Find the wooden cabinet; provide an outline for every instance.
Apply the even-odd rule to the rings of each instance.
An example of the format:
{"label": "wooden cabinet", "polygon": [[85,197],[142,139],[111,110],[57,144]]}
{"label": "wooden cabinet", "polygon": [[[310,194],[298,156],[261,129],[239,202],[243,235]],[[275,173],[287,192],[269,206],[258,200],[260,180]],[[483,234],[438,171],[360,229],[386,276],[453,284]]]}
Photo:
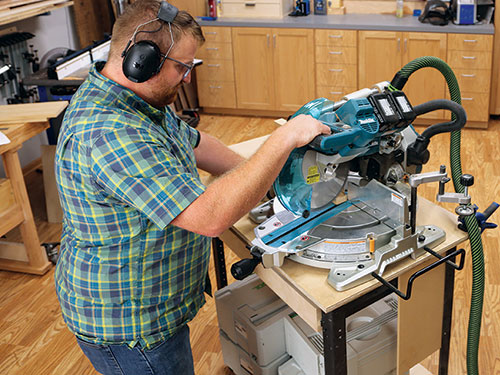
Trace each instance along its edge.
{"label": "wooden cabinet", "polygon": [[358,85],[357,82],[357,31],[345,30],[315,30],[315,37],[316,78],[316,97],[325,97],[331,100],[336,101],[340,100],[343,96],[356,90]]}
{"label": "wooden cabinet", "polygon": [[313,30],[302,29],[268,28],[232,28],[232,34],[234,53],[234,64],[236,88],[237,108],[246,109],[284,111],[294,112],[309,100],[314,99],[314,63]]}
{"label": "wooden cabinet", "polygon": [[199,50],[197,55],[204,63],[196,68],[197,83],[199,102],[201,107],[224,108],[236,108],[236,103],[234,77],[232,42],[231,29],[223,27],[204,27],[203,30],[206,41]]}
{"label": "wooden cabinet", "polygon": [[460,87],[462,99],[462,104],[467,114],[468,124],[480,127],[487,127],[487,123],[489,116],[489,106],[491,75],[493,36],[488,35],[450,34],[448,37],[448,63],[454,71]]}
{"label": "wooden cabinet", "polygon": [[[493,35],[479,35],[384,31],[362,31],[350,30],[243,27],[203,27],[207,41],[198,53],[204,62],[197,70],[200,105],[213,112],[219,109],[226,113],[257,114],[278,114],[292,113],[306,103],[321,96],[336,101],[355,90],[371,86],[382,81],[391,81],[396,73],[407,63],[421,56],[434,56],[448,62],[457,76],[462,92],[463,104],[468,114],[469,126],[487,127],[491,75]],[[430,100],[449,97],[445,79],[439,71],[430,66],[414,72],[403,89],[414,106]],[[449,112],[442,110],[419,116],[417,123],[427,124],[449,118]]]}
{"label": "wooden cabinet", "polygon": [[[370,87],[375,83],[386,80],[391,81],[395,74],[407,63],[420,56],[434,56],[446,60],[447,42],[447,35],[438,33],[395,32],[381,31],[359,31],[359,88]],[[432,68],[424,68],[419,70],[412,75],[403,89],[412,104],[416,105],[434,99],[441,99],[446,97],[446,83],[441,73]],[[431,119],[441,119],[445,117],[444,111],[436,111],[419,117]]]}
{"label": "wooden cabinet", "polygon": [[273,110],[275,105],[274,100],[273,55],[271,40],[272,38],[272,30],[261,28],[232,28],[232,35],[234,42],[234,61],[235,75],[237,84],[236,88],[237,102],[238,108],[242,108],[268,110]]}

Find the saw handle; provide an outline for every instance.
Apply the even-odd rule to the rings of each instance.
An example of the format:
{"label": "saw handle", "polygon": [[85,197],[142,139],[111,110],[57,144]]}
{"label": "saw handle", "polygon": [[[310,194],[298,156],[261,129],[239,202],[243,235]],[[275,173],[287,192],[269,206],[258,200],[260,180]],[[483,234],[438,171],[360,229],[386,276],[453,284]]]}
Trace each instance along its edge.
{"label": "saw handle", "polygon": [[[330,125],[330,134],[322,134],[315,137],[309,144],[309,146],[317,150],[322,150],[324,147],[323,140],[325,140],[329,137],[334,134],[334,132]],[[329,124],[324,124],[327,125]]]}
{"label": "saw handle", "polygon": [[260,264],[261,260],[256,258],[250,258],[248,259],[243,259],[235,263],[231,267],[231,273],[236,280],[242,280],[249,276],[254,271],[258,264]]}

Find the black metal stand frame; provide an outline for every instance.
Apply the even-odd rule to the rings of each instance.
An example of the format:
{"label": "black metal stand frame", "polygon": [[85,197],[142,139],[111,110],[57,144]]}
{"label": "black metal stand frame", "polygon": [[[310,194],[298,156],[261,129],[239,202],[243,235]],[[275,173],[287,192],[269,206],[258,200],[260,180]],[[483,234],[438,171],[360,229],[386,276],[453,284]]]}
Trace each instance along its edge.
{"label": "black metal stand frame", "polygon": [[[346,327],[346,318],[392,293],[394,288],[398,289],[398,278],[389,282],[393,289],[383,285],[372,291],[328,313],[323,312],[321,322],[323,333],[325,375],[347,375]],[[450,349],[450,343],[455,273],[455,269],[450,261],[458,254],[455,247],[447,251],[447,257],[442,262],[446,266],[445,275],[442,326],[442,335],[439,362],[439,375],[447,375]],[[227,278],[223,242],[218,238],[213,238],[212,245],[218,290],[227,285]]]}
{"label": "black metal stand frame", "polygon": [[214,265],[217,285],[217,289],[220,289],[228,285],[227,278],[226,267],[225,263],[224,244],[220,238],[216,237],[212,239],[212,249],[214,261]]}
{"label": "black metal stand frame", "polygon": [[[328,313],[322,313],[322,320],[325,369],[325,375],[347,375],[346,331],[346,318],[392,293],[394,291],[383,284],[382,286]],[[445,275],[444,294],[442,324],[442,335],[439,362],[439,375],[448,375],[448,368],[452,314],[455,271],[454,267],[445,261],[446,266]],[[398,288],[398,278],[389,282],[393,288]],[[447,256],[457,251],[456,247],[447,252]]]}

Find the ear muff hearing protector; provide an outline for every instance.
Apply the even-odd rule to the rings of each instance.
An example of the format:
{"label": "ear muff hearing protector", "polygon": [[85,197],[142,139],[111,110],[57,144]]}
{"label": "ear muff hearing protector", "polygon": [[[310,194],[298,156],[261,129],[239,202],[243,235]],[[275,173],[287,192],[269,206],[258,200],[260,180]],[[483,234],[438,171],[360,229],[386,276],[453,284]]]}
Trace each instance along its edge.
{"label": "ear muff hearing protector", "polygon": [[[124,75],[133,82],[137,83],[141,83],[146,81],[159,72],[165,60],[172,48],[174,43],[171,29],[171,25],[178,12],[178,8],[162,0],[157,18],[146,22],[138,26],[126,46],[121,55],[123,57],[122,68]],[[159,19],[168,24],[171,38],[171,43],[169,49],[165,55],[162,54],[159,48],[154,42],[147,40],[135,41],[136,35],[142,32],[150,33],[159,31],[161,27],[153,31],[139,31],[140,28]]]}

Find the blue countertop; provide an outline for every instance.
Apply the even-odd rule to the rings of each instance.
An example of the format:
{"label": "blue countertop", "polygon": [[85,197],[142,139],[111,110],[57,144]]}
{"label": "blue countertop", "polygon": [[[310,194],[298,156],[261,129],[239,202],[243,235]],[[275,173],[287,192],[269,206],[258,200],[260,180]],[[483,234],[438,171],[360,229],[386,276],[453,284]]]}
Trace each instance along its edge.
{"label": "blue countertop", "polygon": [[303,17],[293,17],[287,16],[283,18],[219,18],[214,21],[199,21],[200,25],[205,26],[249,27],[303,28],[318,29],[370,30],[385,31],[429,32],[444,33],[485,34],[494,34],[494,24],[459,25],[455,25],[451,23],[445,26],[438,26],[419,22],[417,17],[413,16],[405,16],[402,18],[398,18],[393,15],[371,14],[347,14],[345,15],[311,15]]}

